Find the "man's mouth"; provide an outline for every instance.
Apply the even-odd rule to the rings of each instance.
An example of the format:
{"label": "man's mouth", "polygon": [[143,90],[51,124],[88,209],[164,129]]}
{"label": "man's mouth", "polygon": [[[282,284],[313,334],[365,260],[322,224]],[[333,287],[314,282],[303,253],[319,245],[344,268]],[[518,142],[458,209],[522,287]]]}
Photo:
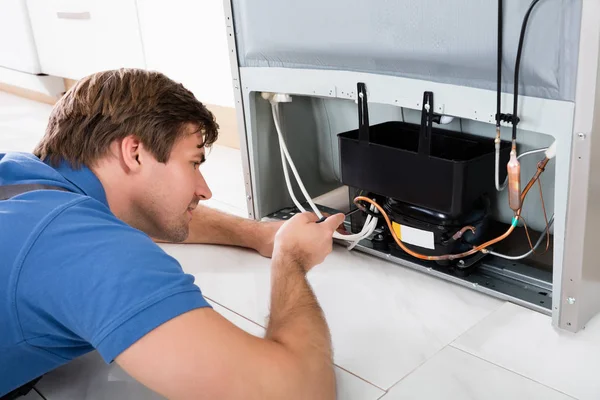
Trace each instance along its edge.
{"label": "man's mouth", "polygon": [[190,217],[190,219],[191,219],[194,209],[198,206],[199,200],[200,199],[196,200],[194,199],[190,205],[188,206],[187,210],[186,210]]}

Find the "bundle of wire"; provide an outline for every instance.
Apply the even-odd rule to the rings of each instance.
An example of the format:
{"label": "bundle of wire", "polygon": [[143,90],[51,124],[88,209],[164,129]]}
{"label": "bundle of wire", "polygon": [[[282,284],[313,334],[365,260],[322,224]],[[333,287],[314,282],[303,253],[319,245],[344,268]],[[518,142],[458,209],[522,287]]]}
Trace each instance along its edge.
{"label": "bundle of wire", "polygon": [[[312,200],[305,187],[300,177],[293,161],[288,151],[282,132],[279,113],[279,103],[271,98],[271,105],[273,118],[279,141],[280,152],[284,175],[289,194],[296,208],[301,212],[306,212],[306,210],[295,196],[289,174],[288,167],[291,168],[297,183],[301,191],[312,210],[318,217],[322,219],[323,215]],[[351,250],[362,240],[367,238],[374,233],[379,219],[368,214],[364,225],[360,232],[356,234],[343,234],[339,232],[334,232],[334,238],[344,240],[350,243],[348,249]],[[377,213],[377,208],[371,205],[371,211]]]}

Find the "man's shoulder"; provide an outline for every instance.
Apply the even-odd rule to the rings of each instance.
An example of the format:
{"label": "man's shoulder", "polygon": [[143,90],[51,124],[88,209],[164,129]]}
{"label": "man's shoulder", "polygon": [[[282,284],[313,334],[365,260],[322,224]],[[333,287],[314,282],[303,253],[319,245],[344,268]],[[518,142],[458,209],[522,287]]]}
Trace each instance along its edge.
{"label": "man's shoulder", "polygon": [[[66,183],[59,173],[49,165],[45,163],[31,153],[17,152],[11,152],[9,153],[0,153],[0,185],[6,185],[18,183],[35,183],[31,181],[40,181],[39,183],[51,184],[53,182]],[[28,182],[18,182],[24,180]]]}
{"label": "man's shoulder", "polygon": [[107,235],[125,237],[145,236],[143,233],[131,227],[117,218],[106,205],[86,195],[67,191],[49,190],[40,190],[19,195],[18,201],[12,202],[7,207],[13,217],[24,221],[30,231],[29,236],[35,238],[35,242],[55,242],[59,244],[64,240],[79,238],[77,242],[81,243],[84,238],[89,240]]}
{"label": "man's shoulder", "polygon": [[129,253],[162,251],[158,245],[145,233],[127,224],[116,217],[107,206],[92,198],[84,195],[66,193],[65,196],[71,197],[72,201],[53,218],[44,229],[43,234],[39,236],[41,241],[56,241],[58,246],[68,251],[74,251],[68,245],[74,241],[78,242],[78,251],[86,248],[93,253],[111,250],[120,249]]}
{"label": "man's shoulder", "polygon": [[[62,283],[56,281],[55,286],[76,284],[85,287],[90,283],[118,287],[127,281],[138,282],[151,280],[165,284],[171,280],[187,279],[178,261],[169,255],[147,235],[120,220],[103,204],[91,198],[81,196],[80,200],[72,203],[49,221],[36,235],[36,240],[30,244],[22,263],[21,279],[26,282],[42,284],[40,276],[59,275]],[[74,289],[68,289],[72,294]]]}

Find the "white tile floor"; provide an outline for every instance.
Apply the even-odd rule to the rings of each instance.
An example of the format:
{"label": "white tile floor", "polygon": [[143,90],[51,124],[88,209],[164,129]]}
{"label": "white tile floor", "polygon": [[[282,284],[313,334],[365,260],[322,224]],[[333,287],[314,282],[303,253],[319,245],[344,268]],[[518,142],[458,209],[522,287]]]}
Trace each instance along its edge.
{"label": "white tile floor", "polygon": [[[600,316],[590,322],[585,330],[575,335],[555,330],[551,325],[550,318],[405,268],[337,247],[325,263],[311,272],[309,278],[324,310],[332,331],[340,399],[362,400],[433,399],[600,399]],[[269,299],[269,260],[243,249],[193,245],[164,245],[165,250],[177,258],[186,271],[195,275],[198,284],[217,310],[239,327],[259,336],[263,334]],[[46,376],[36,387],[46,399],[55,400],[123,398],[136,400],[158,398],[136,383],[115,365],[107,366],[93,353]],[[30,151],[42,134],[51,108],[5,94],[0,92],[0,151],[11,150]],[[209,205],[237,215],[246,215],[242,173],[239,151],[216,146],[208,158],[204,171],[215,195]],[[30,400],[38,399],[33,393]]]}

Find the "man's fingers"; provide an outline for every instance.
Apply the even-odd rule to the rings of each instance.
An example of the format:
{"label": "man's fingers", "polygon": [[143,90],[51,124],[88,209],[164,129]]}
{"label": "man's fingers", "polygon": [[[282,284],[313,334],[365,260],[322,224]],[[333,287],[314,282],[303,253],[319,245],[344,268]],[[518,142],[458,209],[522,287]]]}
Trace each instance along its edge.
{"label": "man's fingers", "polygon": [[345,216],[343,213],[339,213],[329,217],[321,223],[331,229],[332,232],[336,231],[340,225],[344,222]]}

